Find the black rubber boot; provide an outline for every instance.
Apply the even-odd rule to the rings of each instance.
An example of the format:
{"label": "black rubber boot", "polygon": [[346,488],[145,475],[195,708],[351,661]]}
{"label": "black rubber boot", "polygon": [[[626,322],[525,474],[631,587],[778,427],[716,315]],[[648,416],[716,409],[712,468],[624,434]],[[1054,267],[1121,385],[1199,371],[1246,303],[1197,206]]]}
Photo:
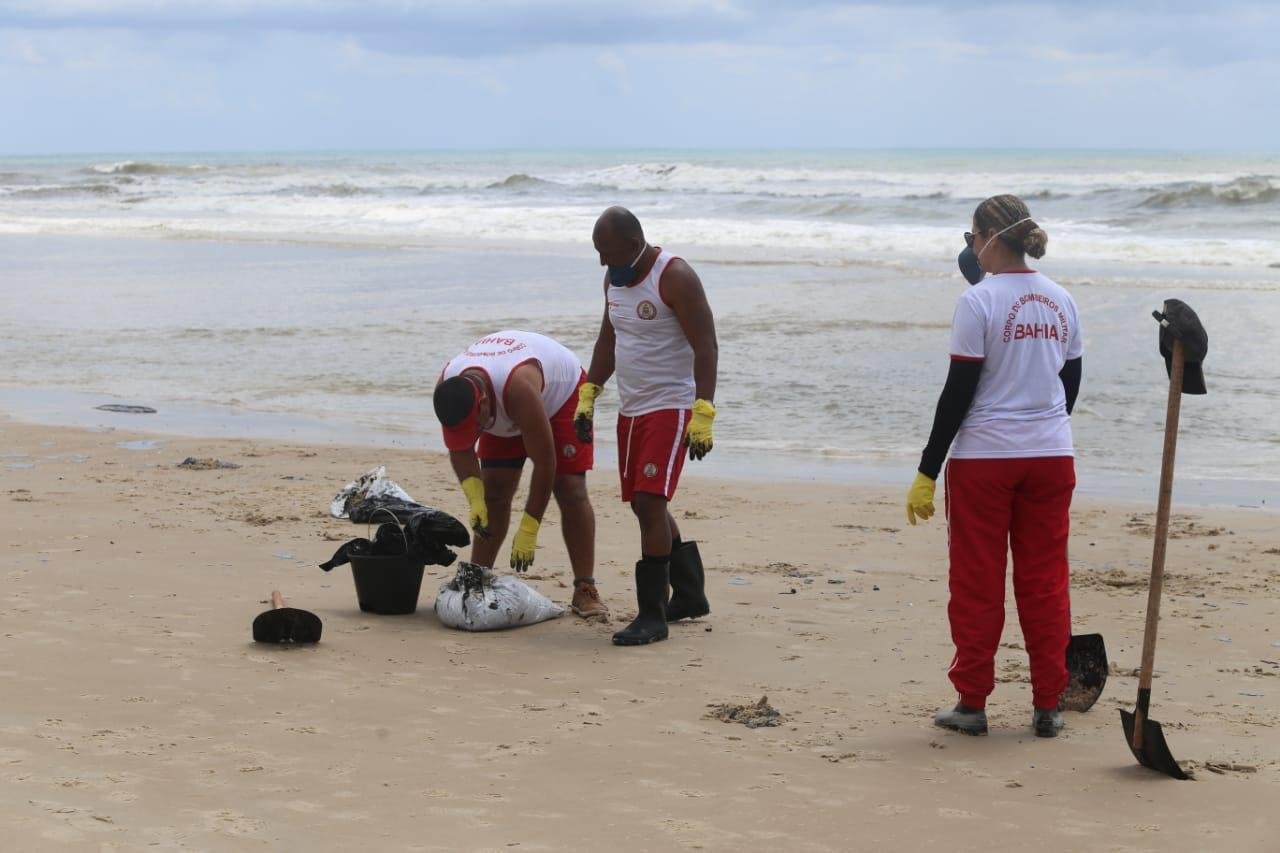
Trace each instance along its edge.
{"label": "black rubber boot", "polygon": [[1055,709],[1034,709],[1032,725],[1037,737],[1056,737],[1064,727],[1064,722],[1061,712]]}
{"label": "black rubber boot", "polygon": [[971,708],[962,704],[958,704],[951,708],[942,707],[936,714],[934,722],[937,726],[954,730],[969,735],[980,736],[988,734],[988,722],[984,709]]}
{"label": "black rubber boot", "polygon": [[696,618],[708,615],[711,611],[705,593],[705,573],[697,542],[689,541],[677,544],[672,553],[670,563],[670,577],[671,595],[666,607],[666,621],[673,622],[688,618]]}
{"label": "black rubber boot", "polygon": [[668,635],[664,605],[667,595],[669,564],[668,559],[646,557],[637,562],[635,570],[638,615],[627,627],[615,633],[612,638],[613,644],[626,646],[643,645],[667,639]]}

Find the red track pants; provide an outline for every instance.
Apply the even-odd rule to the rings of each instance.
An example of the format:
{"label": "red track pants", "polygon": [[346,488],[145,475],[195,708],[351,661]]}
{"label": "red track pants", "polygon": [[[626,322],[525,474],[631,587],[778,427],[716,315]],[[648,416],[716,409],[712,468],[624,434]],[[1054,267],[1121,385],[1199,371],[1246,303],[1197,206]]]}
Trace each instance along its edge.
{"label": "red track pants", "polygon": [[946,467],[945,500],[949,534],[950,584],[949,620],[956,653],[948,674],[964,705],[982,709],[994,687],[994,663],[1004,623],[1007,552],[1012,550],[1015,599],[1029,659],[1035,708],[1055,708],[1068,681],[1064,657],[1070,634],[1069,573],[1067,555],[1070,504],[1075,483],[1073,457],[1043,457],[1006,459],[952,459]]}

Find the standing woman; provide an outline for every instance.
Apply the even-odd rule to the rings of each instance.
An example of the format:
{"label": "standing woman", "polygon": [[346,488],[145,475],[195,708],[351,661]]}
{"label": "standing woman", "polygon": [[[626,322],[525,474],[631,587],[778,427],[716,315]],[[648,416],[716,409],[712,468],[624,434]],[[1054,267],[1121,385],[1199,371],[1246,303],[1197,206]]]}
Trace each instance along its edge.
{"label": "standing woman", "polygon": [[1048,236],[1032,219],[1026,205],[1014,195],[997,195],[979,203],[958,264],[972,286],[956,303],[951,336],[949,374],[938,402],[930,437],[906,501],[909,522],[932,517],[936,480],[950,449],[945,485],[945,505],[949,535],[949,620],[956,652],[948,674],[960,697],[957,705],[937,711],[936,725],[975,735],[987,734],[986,699],[994,688],[994,663],[1003,627],[1007,552],[1012,550],[1015,599],[1030,663],[1034,710],[1031,721],[1037,736],[1052,737],[1064,726],[1057,702],[1068,681],[1065,654],[1070,632],[1068,561],[1069,510],[1075,481],[1070,415],[1079,389],[1083,346],[1075,302],[1065,289],[1027,265],[1026,255],[1039,259],[1045,252]]}

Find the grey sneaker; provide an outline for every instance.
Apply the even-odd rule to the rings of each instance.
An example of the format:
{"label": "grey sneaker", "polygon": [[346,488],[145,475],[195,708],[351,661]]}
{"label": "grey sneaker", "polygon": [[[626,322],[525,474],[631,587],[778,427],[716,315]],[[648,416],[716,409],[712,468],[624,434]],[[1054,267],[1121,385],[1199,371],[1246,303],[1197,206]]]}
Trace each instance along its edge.
{"label": "grey sneaker", "polygon": [[1034,709],[1032,725],[1037,737],[1056,737],[1065,725],[1061,712],[1057,710]]}
{"label": "grey sneaker", "polygon": [[987,718],[984,710],[971,708],[958,703],[954,708],[942,708],[935,715],[934,723],[938,726],[954,730],[969,735],[988,735],[988,727]]}

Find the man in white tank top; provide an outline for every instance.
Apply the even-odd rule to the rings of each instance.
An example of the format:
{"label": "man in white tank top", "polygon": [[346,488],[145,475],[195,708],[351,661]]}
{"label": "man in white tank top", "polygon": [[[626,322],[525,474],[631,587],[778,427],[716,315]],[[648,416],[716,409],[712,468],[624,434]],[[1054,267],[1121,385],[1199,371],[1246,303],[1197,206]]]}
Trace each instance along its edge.
{"label": "man in white tank top", "polygon": [[623,207],[606,209],[594,226],[593,242],[602,266],[609,267],[604,283],[606,308],[575,418],[582,438],[590,441],[595,399],[610,376],[616,375],[620,402],[617,428],[622,499],[630,504],[640,524],[641,554],[635,573],[639,615],[630,625],[613,635],[615,645],[641,645],[668,638],[667,622],[709,614],[702,564],[695,542],[682,542],[677,524],[667,508],[677,488],[686,449],[691,459],[700,459],[711,450],[718,351],[713,316],[698,276],[684,260],[647,243],[638,219]]}
{"label": "man in white tank top", "polygon": [[550,498],[554,495],[562,516],[564,538],[575,576],[572,610],[585,618],[607,616],[608,610],[599,597],[593,577],[595,522],[585,483],[585,473],[593,467],[593,445],[579,439],[573,421],[585,375],[578,357],[554,339],[527,331],[503,330],[480,338],[443,367],[434,395],[434,406],[454,470],[471,507],[470,520],[474,533],[471,562],[492,567],[509,526],[512,501],[527,457],[533,460],[533,475],[524,511],[512,544],[510,566],[522,572],[533,563],[539,529]]}

